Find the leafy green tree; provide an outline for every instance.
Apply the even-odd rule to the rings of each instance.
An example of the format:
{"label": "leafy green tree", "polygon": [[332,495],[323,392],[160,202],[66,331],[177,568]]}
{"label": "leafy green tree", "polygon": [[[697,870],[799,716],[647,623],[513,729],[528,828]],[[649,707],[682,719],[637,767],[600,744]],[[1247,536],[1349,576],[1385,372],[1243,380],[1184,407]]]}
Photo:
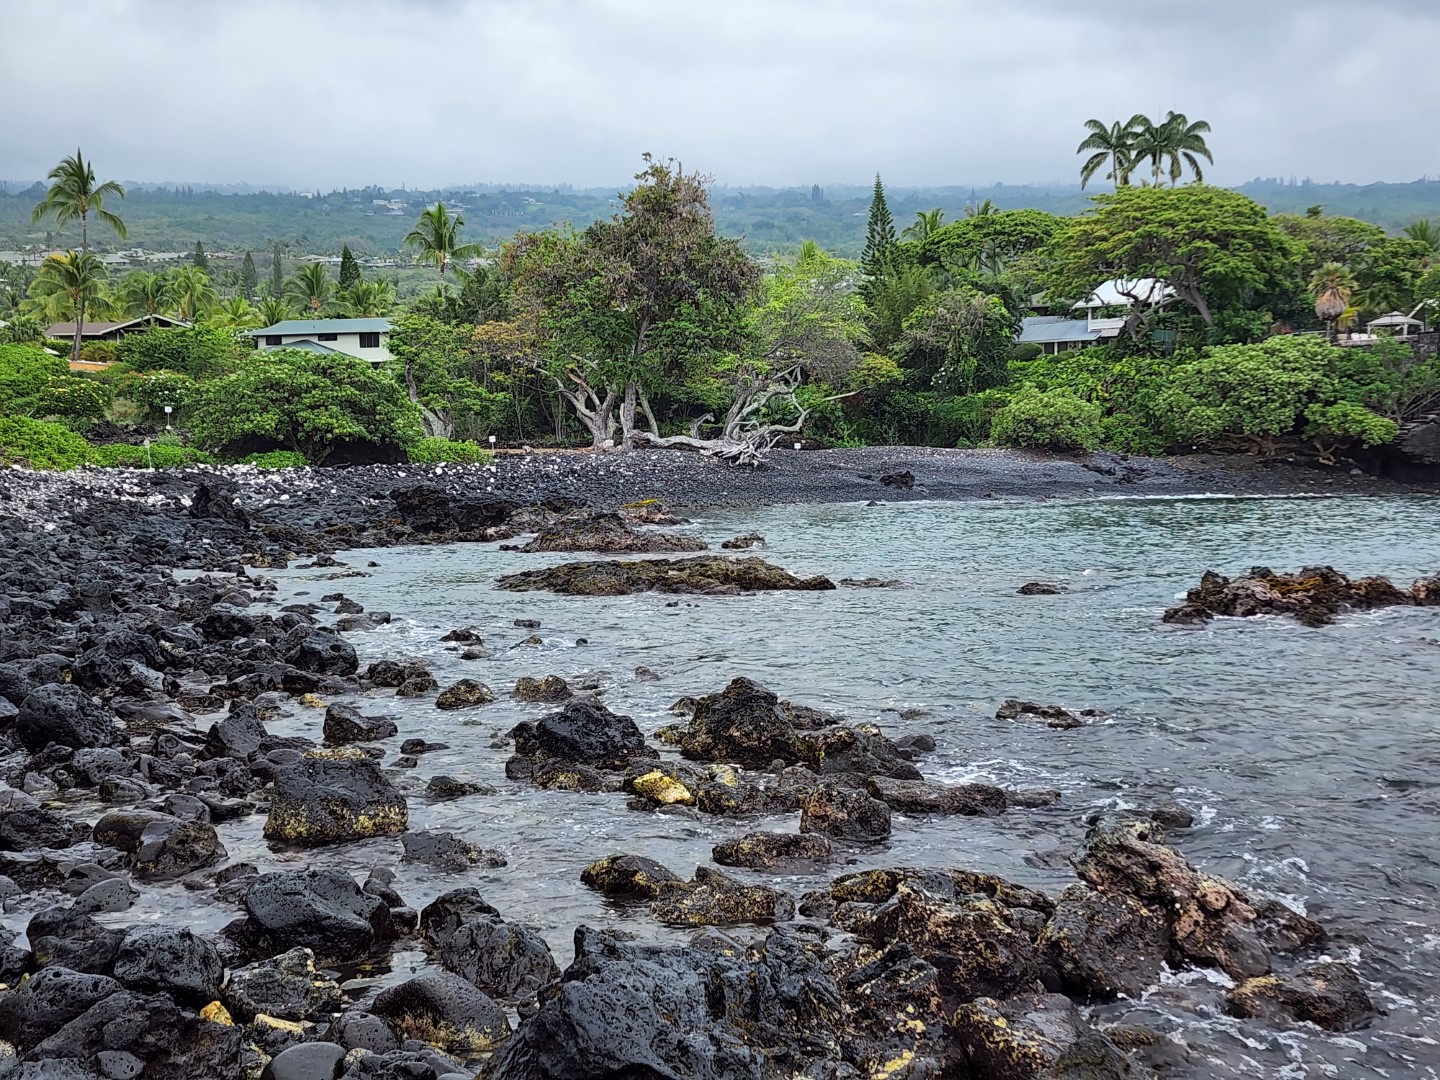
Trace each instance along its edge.
{"label": "leafy green tree", "polygon": [[868,343],[867,312],[855,283],[857,264],[831,255],[812,242],[805,242],[794,262],[782,262],[762,278],[759,297],[753,311],[751,332],[754,356],[771,368],[800,368],[806,376],[836,386],[843,384],[860,364],[860,347]]}
{"label": "leafy green tree", "polygon": [[256,266],[251,251],[247,250],[242,261],[238,287],[240,296],[249,301],[254,301],[258,293],[258,278]]}
{"label": "leafy green tree", "polygon": [[281,299],[284,294],[284,278],[281,253],[281,245],[277,242],[273,245],[269,286],[271,299]]}
{"label": "leafy green tree", "polygon": [[889,209],[881,177],[877,172],[868,216],[866,243],[860,259],[860,269],[867,279],[874,280],[882,276],[885,270],[891,266],[893,252],[896,242],[896,234],[893,217]]}
{"label": "leafy green tree", "polygon": [[454,321],[478,326],[486,322],[508,319],[511,314],[502,277],[495,268],[482,264],[464,276],[464,282],[455,303]]}
{"label": "leafy green tree", "polygon": [[285,291],[310,318],[319,318],[321,314],[335,299],[335,283],[329,276],[323,263],[316,262],[302,266],[286,284]]}
{"label": "leafy green tree", "polygon": [[141,409],[144,421],[152,423],[163,423],[168,419],[164,409],[167,405],[173,410],[170,419],[178,422],[196,386],[195,381],[187,376],[174,371],[155,370],[151,371],[129,371],[122,374],[115,383],[116,396],[129,402]]}
{"label": "leafy green tree", "polygon": [[147,271],[132,271],[120,280],[116,293],[119,307],[125,317],[130,318],[167,314],[174,310],[173,281],[167,274]]}
{"label": "leafy green tree", "polygon": [[1431,256],[1440,255],[1440,226],[1434,219],[1422,219],[1407,226],[1404,230],[1405,236],[1425,246]]}
{"label": "leafy green tree", "polygon": [[1302,277],[1308,280],[1318,268],[1330,263],[1337,263],[1354,271],[1368,249],[1386,238],[1385,231],[1377,225],[1349,217],[1307,213],[1303,215],[1284,214],[1274,216],[1271,221],[1295,242],[1299,259],[1298,269]]}
{"label": "leafy green tree", "polygon": [[47,325],[38,312],[22,311],[12,311],[6,314],[4,325],[0,325],[0,345],[39,343],[44,340]]}
{"label": "leafy green tree", "polygon": [[195,266],[180,266],[170,273],[170,293],[179,317],[188,321],[193,321],[207,316],[219,302],[218,292],[205,271]]}
{"label": "leafy green tree", "polygon": [[75,324],[71,355],[72,362],[79,359],[86,313],[103,307],[108,303],[106,290],[107,270],[95,254],[69,251],[47,257],[30,287],[29,295],[45,313]]}
{"label": "leafy green tree", "polygon": [[906,264],[886,268],[879,278],[865,281],[862,286],[862,296],[869,319],[870,335],[875,349],[888,349],[901,337],[906,319],[936,292],[936,287],[930,269],[922,265]]}
{"label": "leafy green tree", "polygon": [[253,353],[233,373],[198,385],[190,405],[190,426],[199,445],[226,452],[264,442],[301,453],[312,464],[323,464],[338,448],[349,443],[401,451],[423,436],[419,412],[395,381],[365,362],[336,353],[319,354],[298,350],[275,349]]}
{"label": "leafy green tree", "polygon": [[124,187],[113,181],[97,183],[93,167],[77,148],[76,154],[62,160],[46,177],[50,182],[43,200],[32,209],[32,221],[36,223],[51,215],[59,227],[77,219],[81,222],[82,240],[79,261],[72,261],[68,274],[73,286],[68,291],[77,306],[72,306],[69,318],[76,322],[70,360],[78,360],[82,342],[84,323],[91,297],[90,288],[81,285],[77,274],[90,273],[91,264],[88,242],[88,224],[91,213],[123,239],[126,235],[125,223],[116,215],[105,209],[104,202],[108,196],[124,199]]}
{"label": "leafy green tree", "polygon": [[760,273],[736,240],[717,237],[707,198],[707,179],[647,156],[636,187],[624,197],[623,212],[578,234],[540,234],[525,238],[506,256],[514,269],[517,298],[545,344],[547,374],[587,428],[597,449],[611,436],[618,408],[623,444],[632,445],[636,407],[644,408],[649,394],[669,384],[687,382],[687,372],[734,350],[744,337],[744,305],[753,295]]}
{"label": "leafy green tree", "polygon": [[1000,299],[970,289],[954,289],[935,295],[921,305],[905,320],[903,336],[894,349],[901,366],[915,373],[920,384],[962,395],[1002,386],[1008,379],[1006,360],[1014,340],[1015,322]]}
{"label": "leafy green tree", "polygon": [[1430,253],[1423,242],[1406,236],[1385,238],[1367,248],[1356,271],[1357,287],[1354,300],[1363,309],[1375,314],[1397,311],[1407,314],[1416,302],[1417,288]]}
{"label": "leafy green tree", "polygon": [[990,438],[999,445],[1061,451],[1093,451],[1100,445],[1103,409],[1097,404],[1075,396],[1064,390],[1041,391],[1029,385],[1018,390],[1001,409],[995,412],[991,424]]}
{"label": "leafy green tree", "polygon": [[974,274],[993,278],[1017,257],[1039,250],[1050,242],[1062,225],[1062,219],[1040,210],[1020,209],[967,217],[942,227],[930,235],[921,249],[921,262],[940,266],[954,274]]}
{"label": "leafy green tree", "polygon": [[427,436],[451,439],[459,425],[473,434],[489,434],[497,427],[510,399],[505,394],[486,388],[484,367],[474,343],[472,326],[447,323],[425,315],[405,314],[393,321],[388,343],[394,366],[411,399],[419,406]]}
{"label": "leafy green tree", "polygon": [[1296,249],[1288,237],[1270,222],[1263,207],[1237,192],[1201,184],[1170,189],[1131,187],[1093,197],[1095,210],[1066,222],[1047,251],[1047,276],[1053,298],[1081,300],[1106,280],[1156,278],[1171,286],[1179,300],[1194,310],[1207,328],[1214,326],[1219,309],[1259,309],[1277,295],[1293,295],[1298,289]]}
{"label": "leafy green tree", "polygon": [[1088,119],[1084,125],[1088,133],[1077,148],[1076,155],[1091,151],[1090,155],[1081,166],[1081,184],[1082,190],[1102,167],[1109,165],[1105,178],[1112,181],[1116,189],[1129,184],[1129,174],[1133,164],[1137,129],[1146,118],[1138,114],[1124,125],[1117,120],[1108,125],[1097,119]]}
{"label": "leafy green tree", "polygon": [[338,277],[339,287],[341,291],[349,290],[361,280],[361,273],[360,268],[348,244],[344,244],[342,251]]}
{"label": "leafy green tree", "polygon": [[202,242],[197,239],[192,257],[192,264],[193,268],[204,272],[208,277],[210,269],[209,260],[204,250]]}
{"label": "leafy green tree", "polygon": [[166,371],[180,373],[197,380],[214,378],[230,372],[252,350],[239,342],[233,330],[205,324],[185,327],[156,327],[142,333],[126,335],[118,344],[119,358],[128,368],[139,371]]}
{"label": "leafy green tree", "polygon": [[402,246],[417,249],[417,261],[436,266],[443,283],[449,263],[479,255],[483,249],[478,245],[460,243],[459,232],[465,222],[459,214],[450,215],[443,202],[437,202],[435,206],[423,211],[415,225],[402,241]]}

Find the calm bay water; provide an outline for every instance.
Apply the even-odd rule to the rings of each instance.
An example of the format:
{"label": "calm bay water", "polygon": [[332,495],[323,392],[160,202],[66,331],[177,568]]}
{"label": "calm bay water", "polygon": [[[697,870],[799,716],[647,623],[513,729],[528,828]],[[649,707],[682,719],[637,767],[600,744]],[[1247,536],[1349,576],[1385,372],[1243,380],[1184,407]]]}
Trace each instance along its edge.
{"label": "calm bay water", "polygon": [[[475,883],[508,918],[537,925],[565,964],[576,924],[617,924],[640,936],[668,936],[647,914],[610,908],[578,884],[579,871],[594,858],[621,851],[652,855],[687,877],[715,843],[757,826],[705,817],[627,812],[623,797],[534,792],[504,780],[508,746],[491,744],[517,721],[544,713],[505,696],[520,675],[596,678],[611,709],[632,715],[646,732],[674,720],[668,705],[746,674],[791,699],[879,723],[891,734],[929,731],[940,747],[920,765],[929,777],[1061,789],[1060,805],[990,819],[897,820],[892,842],[831,869],[920,863],[992,871],[1055,893],[1074,878],[1066,863],[1094,810],[1178,801],[1196,813],[1197,827],[1170,837],[1193,863],[1299,907],[1335,933],[1328,955],[1355,963],[1387,1014],[1361,1033],[1282,1032],[1221,1016],[1223,976],[1171,974],[1143,1000],[1102,1007],[1097,1020],[1141,1022],[1174,1036],[1188,1062],[1167,1076],[1437,1076],[1440,1059],[1440,609],[1354,614],[1318,631],[1275,619],[1221,620],[1201,630],[1164,627],[1159,617],[1208,567],[1232,574],[1262,563],[1284,570],[1322,561],[1353,575],[1382,572],[1403,584],[1440,569],[1440,504],[1424,500],[1192,500],[1032,504],[993,503],[799,507],[699,515],[689,529],[713,543],[752,529],[768,538],[762,556],[800,574],[901,579],[906,587],[728,598],[572,598],[494,591],[495,576],[567,557],[509,553],[478,545],[341,554],[353,567],[377,560],[368,577],[329,583],[312,570],[280,573],[282,603],[342,590],[369,609],[394,612],[391,626],[351,637],[365,659],[426,656],[442,685],[465,674],[491,684],[502,700],[482,709],[442,714],[427,702],[375,700],[362,705],[397,716],[401,733],[449,743],[397,777],[410,795],[412,828],[445,828],[508,854],[508,867],[451,876],[399,862],[398,841],[351,844],[322,857],[355,869],[393,864],[400,893],[417,908],[448,888]],[[998,702],[1009,695],[1103,711],[1103,718],[1073,732],[993,719]],[[270,852],[259,839],[260,818],[221,827],[232,856],[273,868],[311,861],[312,855]],[[443,772],[493,784],[500,794],[431,805],[420,793],[428,776]],[[495,657],[465,662],[439,636],[461,624],[479,628]],[[271,728],[320,738],[320,711],[311,709]],[[1068,595],[1024,597],[1015,590],[1031,579],[1065,584]],[[200,907],[195,924],[217,929],[234,910]],[[392,979],[425,963],[421,953],[397,954]],[[798,894],[821,879],[775,878]],[[632,678],[640,664],[662,675],[654,684]],[[759,827],[794,830],[793,818],[774,818]],[[515,618],[540,619],[540,631],[515,628]],[[516,646],[534,632],[544,645]]]}

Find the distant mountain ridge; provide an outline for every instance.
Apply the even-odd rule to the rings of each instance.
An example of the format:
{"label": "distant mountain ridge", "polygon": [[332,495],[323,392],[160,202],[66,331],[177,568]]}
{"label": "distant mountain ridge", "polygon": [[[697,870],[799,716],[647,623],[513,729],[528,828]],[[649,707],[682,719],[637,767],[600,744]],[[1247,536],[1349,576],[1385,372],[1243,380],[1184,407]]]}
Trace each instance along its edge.
{"label": "distant mountain ridge", "polygon": [[[117,207],[130,229],[126,242],[92,230],[92,242],[103,248],[141,247],[158,251],[187,251],[199,240],[209,249],[262,251],[279,241],[288,253],[337,254],[345,243],[361,256],[393,254],[421,209],[442,198],[464,216],[466,238],[493,244],[520,231],[567,223],[579,228],[615,212],[618,187],[577,189],[569,185],[524,188],[501,184],[464,185],[427,191],[354,188],[325,193],[271,190],[240,183],[219,185],[131,185],[129,197]],[[722,234],[743,236],[752,252],[788,251],[808,238],[841,255],[856,257],[863,246],[870,185],[838,185],[788,188],[715,186],[711,202]],[[1327,213],[1358,217],[1395,231],[1421,218],[1440,218],[1440,180],[1355,185],[1256,179],[1236,188],[1277,213],[1303,213],[1309,206],[1322,205]],[[918,212],[941,206],[948,221],[962,216],[966,204],[989,199],[999,209],[1035,208],[1062,215],[1081,213],[1099,187],[1083,193],[1077,185],[993,185],[887,189],[891,210],[902,229]],[[44,189],[38,183],[0,182],[0,250],[61,246],[76,241],[78,229],[57,233],[31,223],[30,210]]]}

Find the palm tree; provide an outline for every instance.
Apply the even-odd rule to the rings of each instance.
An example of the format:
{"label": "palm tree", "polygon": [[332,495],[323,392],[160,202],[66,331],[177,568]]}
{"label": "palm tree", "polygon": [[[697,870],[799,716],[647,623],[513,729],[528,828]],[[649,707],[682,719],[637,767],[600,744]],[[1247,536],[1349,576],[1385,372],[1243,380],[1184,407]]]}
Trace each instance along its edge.
{"label": "palm tree", "polygon": [[1404,228],[1404,235],[1425,245],[1432,254],[1440,253],[1440,228],[1434,220],[1428,219],[1422,219]]}
{"label": "palm tree", "polygon": [[46,312],[74,322],[71,362],[79,360],[86,312],[102,307],[106,302],[105,287],[107,272],[99,257],[91,253],[68,250],[63,253],[48,256],[29,288],[29,296]]}
{"label": "palm tree", "polygon": [[88,221],[90,214],[111,227],[122,239],[126,237],[126,228],[121,218],[103,208],[105,196],[125,197],[125,188],[112,180],[97,185],[93,166],[84,159],[78,148],[75,155],[64,159],[46,176],[51,182],[43,200],[32,210],[32,222],[37,223],[52,213],[58,227],[78,218],[82,226],[81,254],[88,254]]}
{"label": "palm tree", "polygon": [[126,275],[119,283],[117,295],[123,314],[130,319],[166,313],[174,309],[172,282],[168,275],[155,272],[135,271]]}
{"label": "palm tree", "polygon": [[285,287],[287,292],[296,299],[302,309],[309,308],[310,318],[318,318],[322,309],[326,307],[335,297],[335,283],[330,279],[323,263],[316,262],[302,266],[292,278],[287,281]]}
{"label": "palm tree", "polygon": [[1203,136],[1212,129],[1206,121],[1190,122],[1186,116],[1171,110],[1159,125],[1146,117],[1138,116],[1131,121],[1134,128],[1133,156],[1127,174],[1142,161],[1149,160],[1152,186],[1160,186],[1164,174],[1174,186],[1182,178],[1185,167],[1189,168],[1197,182],[1204,180],[1199,158],[1213,164],[1213,157]]}
{"label": "palm tree", "polygon": [[916,211],[916,222],[906,228],[902,233],[902,239],[912,240],[918,242],[923,242],[936,232],[941,227],[944,216],[944,210],[940,208],[935,208],[929,211]]}
{"label": "palm tree", "polygon": [[418,248],[417,261],[437,265],[443,283],[448,264],[452,261],[479,255],[483,249],[479,244],[459,244],[458,233],[464,222],[460,215],[451,216],[441,201],[436,206],[423,211],[415,226],[403,239],[402,246]]}
{"label": "palm tree", "polygon": [[1343,316],[1349,307],[1356,286],[1354,275],[1340,263],[1331,262],[1323,265],[1312,274],[1309,285],[1315,297],[1315,310],[1317,317],[1326,323],[1328,335],[1333,337],[1335,321]]}
{"label": "palm tree", "polygon": [[395,300],[394,288],[386,281],[361,279],[340,294],[339,306],[351,317],[382,317],[393,307]]}
{"label": "palm tree", "polygon": [[971,218],[986,217],[998,213],[999,209],[988,197],[978,203],[967,203],[964,209],[964,217]]}
{"label": "palm tree", "polygon": [[1145,119],[1137,114],[1123,126],[1118,120],[1107,125],[1097,119],[1087,120],[1084,126],[1089,133],[1077,148],[1076,154],[1094,151],[1081,167],[1082,190],[1107,161],[1110,167],[1105,178],[1112,180],[1116,188],[1128,185],[1130,171],[1133,164],[1137,124]]}
{"label": "palm tree", "polygon": [[170,274],[171,292],[178,315],[183,319],[193,321],[210,313],[219,301],[218,293],[206,272],[194,266],[180,266]]}
{"label": "palm tree", "polygon": [[211,320],[215,325],[240,329],[246,329],[260,326],[259,315],[256,308],[244,296],[234,296],[220,303],[213,309]]}
{"label": "palm tree", "polygon": [[294,313],[287,300],[282,297],[267,297],[261,299],[258,304],[258,322],[260,326],[268,327],[291,319]]}

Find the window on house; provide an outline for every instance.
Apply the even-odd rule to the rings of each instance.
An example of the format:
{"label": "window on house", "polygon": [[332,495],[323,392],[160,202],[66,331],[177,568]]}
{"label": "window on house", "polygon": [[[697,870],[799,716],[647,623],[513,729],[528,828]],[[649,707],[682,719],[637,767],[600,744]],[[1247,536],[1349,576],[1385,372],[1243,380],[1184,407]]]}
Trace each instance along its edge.
{"label": "window on house", "polygon": [[282,337],[279,335],[266,335],[264,341],[267,346],[280,346],[282,343]]}
{"label": "window on house", "polygon": [[334,342],[338,341],[338,334],[334,333],[322,333],[318,335],[318,340],[321,342]]}
{"label": "window on house", "polygon": [[380,346],[380,332],[361,332],[359,335],[359,347],[363,349],[378,349]]}

